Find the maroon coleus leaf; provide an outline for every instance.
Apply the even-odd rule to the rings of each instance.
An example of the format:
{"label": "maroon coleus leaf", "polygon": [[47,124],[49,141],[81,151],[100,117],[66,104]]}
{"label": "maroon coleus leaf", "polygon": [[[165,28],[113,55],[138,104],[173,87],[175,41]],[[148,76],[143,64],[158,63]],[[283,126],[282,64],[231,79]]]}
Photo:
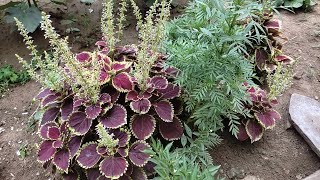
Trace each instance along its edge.
{"label": "maroon coleus leaf", "polygon": [[120,94],[117,90],[110,85],[110,86],[105,87],[103,90],[103,92],[104,92],[108,93],[111,97],[111,103],[116,103],[119,98]]}
{"label": "maroon coleus leaf", "polygon": [[148,176],[154,175],[155,173],[155,169],[154,169],[156,166],[156,164],[150,161],[147,162],[147,163],[143,168],[147,175]]}
{"label": "maroon coleus leaf", "polygon": [[151,102],[147,99],[141,99],[139,100],[130,102],[130,108],[135,112],[139,114],[145,114],[150,110],[151,106]]}
{"label": "maroon coleus leaf", "polygon": [[171,83],[169,83],[166,89],[159,89],[158,92],[161,93],[161,97],[164,99],[172,99],[176,97],[179,97],[181,92],[181,88],[178,86]]}
{"label": "maroon coleus leaf", "polygon": [[159,121],[159,129],[160,133],[164,139],[169,140],[169,141],[176,140],[180,139],[183,134],[183,127],[181,122],[179,118],[175,117],[173,118],[173,122],[169,122]]}
{"label": "maroon coleus leaf", "polygon": [[54,166],[55,164],[56,166],[59,170],[65,171],[64,172],[68,173],[69,164],[70,154],[69,150],[67,149],[61,149],[56,153],[55,153],[54,157],[52,162],[53,162]]}
{"label": "maroon coleus leaf", "polygon": [[123,62],[125,61],[121,62],[116,62],[116,61],[112,63],[111,69],[117,72],[125,70],[129,68],[132,64],[132,62]]}
{"label": "maroon coleus leaf", "polygon": [[68,148],[70,151],[70,157],[73,158],[76,154],[80,148],[81,143],[82,141],[82,137],[78,136],[74,136],[72,137],[71,137],[68,143]]}
{"label": "maroon coleus leaf", "polygon": [[239,127],[239,131],[237,135],[237,139],[241,141],[244,141],[249,138],[249,137],[246,131],[245,126],[241,124],[242,125],[237,126]]}
{"label": "maroon coleus leaf", "polygon": [[74,97],[73,104],[73,111],[77,110],[76,109],[84,104],[85,100],[77,97]]}
{"label": "maroon coleus leaf", "polygon": [[98,146],[97,149],[97,153],[101,155],[102,156],[106,155],[107,153],[108,155],[108,151],[107,147],[102,147]]}
{"label": "maroon coleus leaf", "polygon": [[41,103],[42,107],[44,107],[50,104],[55,103],[58,98],[62,96],[61,95],[60,93],[55,93],[57,94],[51,94],[47,96],[43,99]]}
{"label": "maroon coleus leaf", "polygon": [[104,41],[97,41],[95,44],[95,45],[103,48],[103,47],[107,47],[108,46],[106,42]]}
{"label": "maroon coleus leaf", "polygon": [[94,143],[86,143],[88,144],[84,144],[81,149],[79,154],[76,159],[80,166],[86,169],[87,169],[91,168],[97,164],[101,157],[99,153],[98,155],[97,149],[98,145]]}
{"label": "maroon coleus leaf", "polygon": [[104,84],[110,81],[111,76],[108,71],[104,68],[103,67],[100,71],[99,78],[99,82],[102,84]]}
{"label": "maroon coleus leaf", "polygon": [[130,126],[132,133],[137,139],[141,140],[145,140],[147,139],[153,134],[156,124],[155,120],[153,116],[146,114],[142,114],[144,115],[133,115],[131,119]]}
{"label": "maroon coleus leaf", "polygon": [[165,74],[168,76],[172,76],[170,77],[176,78],[178,76],[179,72],[180,71],[176,68],[172,67],[169,67],[165,69]]}
{"label": "maroon coleus leaf", "polygon": [[45,162],[51,159],[56,151],[56,150],[53,146],[53,142],[55,141],[50,140],[46,140],[42,142],[39,148],[38,155],[38,161],[43,162]]}
{"label": "maroon coleus leaf", "polygon": [[128,163],[125,158],[121,157],[108,156],[110,157],[106,157],[100,164],[100,171],[106,178],[117,179],[122,176],[126,172],[128,165]]}
{"label": "maroon coleus leaf", "polygon": [[258,112],[254,114],[256,118],[262,126],[266,129],[270,129],[274,127],[275,125],[275,121],[281,119],[281,117],[279,113],[274,110],[268,110],[264,112]]}
{"label": "maroon coleus leaf", "polygon": [[69,121],[69,126],[74,129],[76,134],[78,135],[82,135],[86,134],[89,130],[92,124],[92,119],[87,118],[85,113],[83,112],[75,112],[70,116]]}
{"label": "maroon coleus leaf", "polygon": [[129,143],[131,136],[131,134],[125,130],[120,130],[119,128],[117,129],[110,129],[109,132],[111,134],[113,134],[113,138],[119,140],[118,145],[120,147],[124,147]]}
{"label": "maroon coleus leaf", "polygon": [[58,127],[58,125],[54,122],[48,122],[44,124],[39,128],[39,136],[43,139],[47,140],[49,139],[48,134],[48,129],[51,127]]}
{"label": "maroon coleus leaf", "polygon": [[118,155],[119,154],[123,157],[127,157],[128,156],[128,152],[129,153],[127,148],[125,148],[121,147],[123,148],[118,148],[117,153],[118,151]]}
{"label": "maroon coleus leaf", "polygon": [[168,82],[166,78],[162,76],[155,76],[151,78],[149,82],[149,83],[153,88],[158,89],[166,89],[168,85]]}
{"label": "maroon coleus leaf", "polygon": [[47,136],[49,139],[53,140],[57,140],[60,136],[61,132],[60,134],[60,131],[58,127],[48,127]]}
{"label": "maroon coleus leaf", "polygon": [[145,172],[142,168],[138,167],[133,167],[133,171],[130,177],[134,180],[148,180],[147,176]]}
{"label": "maroon coleus leaf", "polygon": [[70,172],[69,170],[68,174],[64,174],[62,175],[64,180],[79,180],[80,179],[80,175],[75,171]]}
{"label": "maroon coleus leaf", "polygon": [[133,164],[139,167],[141,167],[145,165],[148,161],[150,157],[150,155],[144,152],[145,150],[150,148],[150,147],[146,142],[142,141],[138,141],[134,143],[133,143],[130,148],[129,151],[129,158]]}
{"label": "maroon coleus leaf", "polygon": [[103,104],[111,102],[111,98],[110,94],[106,93],[102,93],[99,98],[98,102],[101,104]]}
{"label": "maroon coleus leaf", "polygon": [[261,139],[264,132],[264,130],[262,126],[257,122],[254,120],[248,120],[245,126],[246,131],[251,140],[251,144],[252,143]]}
{"label": "maroon coleus leaf", "polygon": [[121,105],[117,104],[115,104],[105,115],[100,118],[101,123],[106,127],[108,128],[115,129],[120,127],[127,123],[127,112],[125,108]]}
{"label": "maroon coleus leaf", "polygon": [[88,62],[92,59],[91,58],[90,52],[87,52],[86,51],[76,54],[76,60],[81,63]]}
{"label": "maroon coleus leaf", "polygon": [[120,92],[128,92],[132,90],[133,90],[134,86],[133,81],[131,79],[130,75],[127,73],[123,72],[118,74],[112,79],[112,84],[114,88],[118,90]]}
{"label": "maroon coleus leaf", "polygon": [[257,67],[260,71],[264,70],[264,67],[266,63],[268,60],[268,54],[264,49],[260,48],[258,49],[256,49],[255,54],[255,58]]}
{"label": "maroon coleus leaf", "polygon": [[51,90],[48,88],[44,89],[36,96],[36,99],[42,99],[48,96],[48,95],[57,94],[52,90]]}
{"label": "maroon coleus leaf", "polygon": [[170,101],[164,100],[162,100],[158,102],[153,104],[155,110],[158,115],[163,121],[168,122],[172,122],[173,120],[174,111],[173,106]]}
{"label": "maroon coleus leaf", "polygon": [[281,31],[282,27],[282,22],[280,20],[276,19],[272,19],[270,20],[265,22],[264,25],[267,29],[269,33],[274,33],[278,34]]}
{"label": "maroon coleus leaf", "polygon": [[127,93],[126,96],[125,100],[126,102],[131,101],[136,101],[140,99],[138,97],[139,95],[137,91],[131,91]]}
{"label": "maroon coleus leaf", "polygon": [[57,149],[58,148],[62,148],[63,146],[63,142],[60,140],[55,140],[53,143],[53,147]]}
{"label": "maroon coleus leaf", "polygon": [[285,55],[279,55],[275,57],[275,60],[278,62],[280,62],[286,65],[293,64],[295,62],[294,59],[289,56]]}
{"label": "maroon coleus leaf", "polygon": [[44,113],[42,117],[42,119],[40,125],[42,125],[48,122],[50,122],[55,121],[55,120],[60,112],[60,108],[56,107],[51,107],[47,109]]}
{"label": "maroon coleus leaf", "polygon": [[69,117],[69,116],[73,111],[73,100],[72,98],[68,98],[66,99],[65,99],[61,107],[61,116],[62,120],[67,121]]}
{"label": "maroon coleus leaf", "polygon": [[85,111],[87,118],[92,119],[94,119],[98,117],[102,110],[101,106],[98,102],[98,104],[91,105],[86,107]]}
{"label": "maroon coleus leaf", "polygon": [[99,176],[100,177],[101,176],[100,172],[98,168],[90,168],[92,169],[87,169],[86,171],[86,175],[88,180],[97,180]]}

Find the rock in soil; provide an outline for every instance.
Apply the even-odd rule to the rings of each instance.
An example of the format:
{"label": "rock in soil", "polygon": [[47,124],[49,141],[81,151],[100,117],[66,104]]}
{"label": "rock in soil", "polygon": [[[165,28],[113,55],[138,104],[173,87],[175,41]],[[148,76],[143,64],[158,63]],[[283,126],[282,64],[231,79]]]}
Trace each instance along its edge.
{"label": "rock in soil", "polygon": [[316,154],[320,157],[320,103],[312,98],[297,94],[292,94],[290,102],[289,111],[293,125],[296,129],[307,142]]}
{"label": "rock in soil", "polygon": [[320,180],[320,170],[317,171],[311,175],[307,177],[304,179],[302,180]]}

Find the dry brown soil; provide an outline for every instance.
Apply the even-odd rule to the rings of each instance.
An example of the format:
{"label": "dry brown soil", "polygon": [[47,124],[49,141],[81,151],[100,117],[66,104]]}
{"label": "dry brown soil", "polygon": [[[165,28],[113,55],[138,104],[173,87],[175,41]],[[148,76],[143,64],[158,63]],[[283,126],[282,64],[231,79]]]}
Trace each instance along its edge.
{"label": "dry brown soil", "polygon": [[[281,104],[277,107],[283,118],[273,130],[267,132],[261,141],[251,144],[247,142],[241,143],[231,137],[227,133],[222,136],[226,140],[219,146],[210,151],[215,163],[222,164],[221,175],[227,178],[240,179],[247,175],[252,175],[263,180],[286,180],[301,179],[320,168],[320,160],[294,129],[288,129],[287,121],[290,117],[288,113],[289,98],[292,93],[298,93],[312,97],[320,97],[320,6],[316,6],[312,12],[292,14],[287,12],[282,12],[282,17],[284,28],[284,34],[290,39],[285,45],[285,53],[299,60],[295,68],[296,75],[291,88],[280,97]],[[26,84],[12,88],[0,98],[0,127],[6,130],[0,134],[0,180],[14,179],[21,180],[47,179],[51,178],[36,160],[36,144],[39,140],[38,136],[27,127],[29,117],[36,108],[36,104],[31,104],[33,98],[41,88],[38,83],[31,81]],[[66,8],[62,6],[44,5],[43,9],[52,14],[55,27],[62,34],[70,36],[70,44],[75,52],[79,50],[89,49],[91,44],[100,37],[99,30],[100,5],[99,0],[90,7],[78,4],[76,0],[72,0]],[[6,64],[11,64],[17,69],[21,68],[14,55],[16,53],[27,58],[29,53],[25,47],[20,36],[17,32],[10,33],[10,27],[1,20],[0,25],[0,67]],[[129,14],[123,44],[129,44],[137,42],[137,35],[135,31],[135,22],[133,17]],[[39,49],[46,49],[48,44],[40,30],[32,34]],[[28,144],[28,155],[23,161],[16,153],[22,144]],[[61,19],[71,19],[75,17],[78,21],[71,25],[63,26],[59,23]],[[80,28],[80,33],[66,34],[65,29],[71,27]],[[89,8],[94,10],[90,13]]]}

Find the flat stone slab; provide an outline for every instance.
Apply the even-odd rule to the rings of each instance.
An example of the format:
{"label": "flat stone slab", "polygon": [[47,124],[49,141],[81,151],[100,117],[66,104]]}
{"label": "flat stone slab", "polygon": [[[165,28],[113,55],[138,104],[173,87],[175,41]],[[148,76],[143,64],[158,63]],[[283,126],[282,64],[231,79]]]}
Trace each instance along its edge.
{"label": "flat stone slab", "polygon": [[317,155],[320,157],[320,102],[317,101],[313,99],[302,95],[296,94],[292,94],[290,101],[289,111],[291,118],[291,122],[295,128],[301,135],[306,141]]}
{"label": "flat stone slab", "polygon": [[317,171],[304,179],[302,180],[320,180],[320,170]]}

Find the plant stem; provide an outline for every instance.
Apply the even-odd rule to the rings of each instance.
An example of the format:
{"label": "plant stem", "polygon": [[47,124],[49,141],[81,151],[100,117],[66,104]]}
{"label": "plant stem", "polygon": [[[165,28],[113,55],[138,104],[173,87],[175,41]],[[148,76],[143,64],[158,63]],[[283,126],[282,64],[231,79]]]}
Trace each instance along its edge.
{"label": "plant stem", "polygon": [[31,3],[30,0],[26,0],[28,1],[28,6],[31,7]]}
{"label": "plant stem", "polygon": [[38,7],[36,0],[33,0],[33,2],[35,6],[35,7],[39,8]]}

